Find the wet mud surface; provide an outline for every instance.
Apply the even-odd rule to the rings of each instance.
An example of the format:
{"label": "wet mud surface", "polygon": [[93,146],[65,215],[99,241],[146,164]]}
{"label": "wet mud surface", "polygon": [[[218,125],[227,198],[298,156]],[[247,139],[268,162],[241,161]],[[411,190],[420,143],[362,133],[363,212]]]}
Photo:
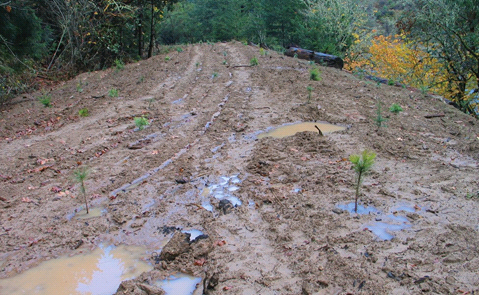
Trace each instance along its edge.
{"label": "wet mud surface", "polygon": [[[33,94],[16,98],[11,105],[2,107],[0,122],[0,291],[7,290],[6,283],[49,260],[91,253],[103,247],[141,246],[144,250],[139,260],[150,264],[151,269],[114,287],[117,294],[163,294],[173,281],[184,280],[181,289],[193,281],[194,294],[455,294],[479,292],[479,179],[479,122],[434,98],[413,90],[370,83],[343,71],[321,67],[321,81],[309,81],[309,63],[270,52],[262,57],[258,48],[235,42],[183,46],[183,52],[172,52],[143,61],[127,65],[123,71],[109,70],[83,74],[50,90],[53,108],[44,108]],[[377,153],[376,162],[361,188],[360,204],[365,211],[351,213],[350,204],[354,199],[354,175],[348,156],[367,148]],[[315,131],[306,131],[282,138],[259,135],[284,125],[304,122],[330,123],[346,129],[320,135]],[[80,167],[89,167],[90,174],[85,183],[88,200],[94,211],[86,218],[80,186],[73,179],[73,172]],[[378,128],[375,122],[377,97],[383,101],[387,127]],[[150,124],[143,130],[136,130],[133,117],[148,117]],[[405,111],[395,115],[386,110],[393,103],[399,103]],[[254,55],[260,61],[257,67],[232,67],[247,64]],[[79,117],[78,110],[88,108],[90,117]],[[108,97],[111,88],[119,89],[119,97]],[[307,86],[314,87],[309,103]],[[443,117],[425,118],[432,114],[444,114]]]}

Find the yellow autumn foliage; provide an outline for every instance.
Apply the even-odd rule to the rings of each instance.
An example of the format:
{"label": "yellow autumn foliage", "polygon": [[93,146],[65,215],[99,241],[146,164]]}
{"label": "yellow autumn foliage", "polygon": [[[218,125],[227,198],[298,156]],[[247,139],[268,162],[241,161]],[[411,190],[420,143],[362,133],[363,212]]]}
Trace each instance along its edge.
{"label": "yellow autumn foliage", "polygon": [[[371,39],[370,46],[361,52],[350,52],[345,59],[345,69],[354,72],[362,72],[373,76],[387,79],[394,82],[420,89],[422,91],[428,91],[439,94],[444,97],[457,102],[457,96],[459,92],[459,87],[454,83],[455,79],[449,76],[443,65],[437,60],[421,49],[421,44],[408,43],[402,35],[391,36],[387,37],[380,35]],[[464,101],[469,99],[467,92],[463,98]],[[363,42],[358,39],[355,43]]]}

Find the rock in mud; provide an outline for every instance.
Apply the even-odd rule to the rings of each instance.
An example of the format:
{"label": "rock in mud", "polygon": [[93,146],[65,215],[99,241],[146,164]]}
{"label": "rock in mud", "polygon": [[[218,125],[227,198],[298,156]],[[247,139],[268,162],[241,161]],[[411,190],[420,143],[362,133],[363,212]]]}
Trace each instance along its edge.
{"label": "rock in mud", "polygon": [[162,251],[160,255],[160,260],[172,261],[178,256],[189,251],[190,249],[190,242],[189,244],[190,234],[188,233],[176,232],[169,242],[165,246]]}
{"label": "rock in mud", "polygon": [[222,199],[219,203],[218,207],[221,212],[226,215],[226,214],[230,214],[234,207],[232,203],[228,200],[226,199]]}
{"label": "rock in mud", "polygon": [[116,292],[115,295],[127,295],[125,294],[132,295],[164,295],[165,293],[163,290],[154,286],[146,285],[148,284],[139,283],[136,281],[132,280],[128,280],[122,282]]}

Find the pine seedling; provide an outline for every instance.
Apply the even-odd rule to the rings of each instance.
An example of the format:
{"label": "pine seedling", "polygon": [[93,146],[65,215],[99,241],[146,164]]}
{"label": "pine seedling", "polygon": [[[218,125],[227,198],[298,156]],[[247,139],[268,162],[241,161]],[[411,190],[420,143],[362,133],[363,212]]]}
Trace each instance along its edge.
{"label": "pine seedling", "polygon": [[88,201],[87,198],[85,184],[85,180],[88,178],[89,172],[88,168],[84,167],[82,168],[80,168],[74,172],[74,180],[80,184],[80,190],[84,197],[84,199],[86,207],[86,212],[88,215],[89,211]]}
{"label": "pine seedling", "polygon": [[401,112],[402,111],[403,111],[402,107],[399,104],[393,103],[389,109],[389,111],[395,114],[397,114]]}
{"label": "pine seedling", "polygon": [[108,93],[109,96],[112,97],[118,97],[119,95],[119,90],[115,88],[111,88]]}
{"label": "pine seedling", "polygon": [[125,66],[124,62],[120,59],[115,59],[114,63],[115,63],[116,70],[118,71],[123,70]]}
{"label": "pine seedling", "polygon": [[136,126],[139,130],[143,130],[145,126],[149,125],[149,122],[147,118],[143,117],[135,117],[134,120]]}
{"label": "pine seedling", "polygon": [[38,98],[39,102],[45,107],[51,107],[51,95],[47,93],[44,93],[43,95]]}
{"label": "pine seedling", "polygon": [[349,157],[350,162],[353,164],[353,168],[356,173],[356,177],[355,186],[356,189],[355,194],[355,211],[357,214],[357,207],[360,187],[364,177],[370,170],[377,155],[373,152],[368,150],[364,150],[360,155],[354,154]]}
{"label": "pine seedling", "polygon": [[310,69],[309,74],[310,72],[310,80],[316,81],[320,81],[321,79],[321,73],[318,68],[314,67],[315,68]]}
{"label": "pine seedling", "polygon": [[87,117],[89,116],[89,112],[87,108],[82,108],[84,109],[80,109],[79,112],[79,116],[82,117]]}
{"label": "pine seedling", "polygon": [[308,103],[310,103],[312,94],[312,92],[314,88],[310,86],[307,86],[308,96]]}
{"label": "pine seedling", "polygon": [[258,64],[258,59],[255,57],[253,57],[250,61],[250,65],[253,66],[257,66]]}
{"label": "pine seedling", "polygon": [[387,127],[382,123],[388,120],[382,116],[382,103],[380,99],[377,100],[376,118],[374,118],[374,122],[375,120],[377,127],[378,125],[378,129],[382,127]]}

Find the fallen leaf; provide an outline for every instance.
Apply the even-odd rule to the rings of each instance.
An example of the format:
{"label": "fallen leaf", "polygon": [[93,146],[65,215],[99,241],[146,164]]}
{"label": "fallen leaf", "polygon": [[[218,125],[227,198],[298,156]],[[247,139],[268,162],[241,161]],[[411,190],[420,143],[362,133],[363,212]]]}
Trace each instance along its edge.
{"label": "fallen leaf", "polygon": [[22,200],[22,202],[29,203],[33,202],[32,201],[31,199],[27,197],[23,197]]}
{"label": "fallen leaf", "polygon": [[50,190],[55,193],[58,193],[62,191],[63,190],[59,187],[55,186],[53,186]]}
{"label": "fallen leaf", "polygon": [[159,151],[158,150],[154,150],[150,153],[154,155],[160,154],[159,153]]}
{"label": "fallen leaf", "polygon": [[222,240],[223,241],[216,241],[214,242],[214,246],[222,246],[226,244],[226,241]]}
{"label": "fallen leaf", "polygon": [[232,287],[230,286],[226,286],[222,288],[224,289],[222,290],[226,291],[232,289]]}
{"label": "fallen leaf", "polygon": [[37,187],[29,186],[28,189],[31,190],[37,189]]}
{"label": "fallen leaf", "polygon": [[202,266],[206,263],[206,259],[204,258],[202,258],[197,260],[193,263],[195,264],[193,265]]}

